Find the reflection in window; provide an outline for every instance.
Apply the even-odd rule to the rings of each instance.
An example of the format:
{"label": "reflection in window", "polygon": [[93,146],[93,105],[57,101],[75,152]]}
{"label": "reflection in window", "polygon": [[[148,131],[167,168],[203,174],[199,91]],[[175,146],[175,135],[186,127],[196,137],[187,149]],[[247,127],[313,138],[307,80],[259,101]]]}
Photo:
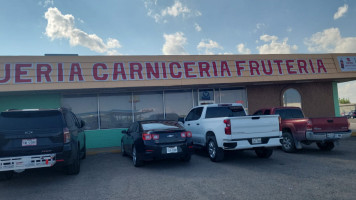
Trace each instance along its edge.
{"label": "reflection in window", "polygon": [[285,91],[283,95],[283,106],[287,106],[300,107],[301,109],[301,97],[299,93],[296,89],[290,88]]}
{"label": "reflection in window", "polygon": [[238,88],[232,89],[229,88],[225,89],[220,89],[221,104],[222,103],[241,103],[247,110],[247,103],[246,90],[244,89],[236,89]]}
{"label": "reflection in window", "polygon": [[97,96],[87,95],[82,95],[80,96],[73,96],[63,97],[62,100],[62,107],[64,107],[70,110],[74,113],[80,118],[85,121],[85,129],[88,130],[93,130],[98,129],[98,111]]}
{"label": "reflection in window", "polygon": [[179,117],[185,117],[190,110],[193,106],[192,91],[190,90],[186,90],[188,91],[169,91],[165,92],[165,98],[164,96],[165,101],[165,105],[166,119],[173,120],[178,120]]}
{"label": "reflection in window", "polygon": [[99,98],[100,120],[100,125],[101,129],[120,128],[128,128],[129,126],[132,122],[132,111],[131,94],[122,94],[118,95],[100,95]]}
{"label": "reflection in window", "polygon": [[133,103],[134,117],[135,121],[143,120],[147,120],[164,119],[163,108],[163,92],[152,92],[150,93],[139,93],[133,94]]}

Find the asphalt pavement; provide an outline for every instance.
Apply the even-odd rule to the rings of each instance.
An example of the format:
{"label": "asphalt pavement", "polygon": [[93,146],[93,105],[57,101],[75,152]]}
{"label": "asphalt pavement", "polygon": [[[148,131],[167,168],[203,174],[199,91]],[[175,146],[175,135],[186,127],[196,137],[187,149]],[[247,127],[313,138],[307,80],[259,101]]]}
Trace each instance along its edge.
{"label": "asphalt pavement", "polygon": [[93,155],[82,161],[82,166],[80,174],[76,176],[65,175],[62,171],[50,168],[30,170],[17,174],[10,180],[0,182],[0,200],[34,199],[91,199],[95,200],[108,199],[143,199],[148,200],[165,199],[194,199],[199,200],[214,199],[299,199],[355,199],[356,193],[356,136],[343,140],[332,152],[322,152],[313,144],[294,154],[288,154],[277,149],[269,160],[257,158],[253,151],[248,151],[228,153],[224,161],[220,163],[211,162],[205,153],[201,151],[193,155],[191,161],[187,163],[175,160],[169,160],[150,162],[139,168],[133,167],[130,157],[123,157],[118,153],[108,153]]}

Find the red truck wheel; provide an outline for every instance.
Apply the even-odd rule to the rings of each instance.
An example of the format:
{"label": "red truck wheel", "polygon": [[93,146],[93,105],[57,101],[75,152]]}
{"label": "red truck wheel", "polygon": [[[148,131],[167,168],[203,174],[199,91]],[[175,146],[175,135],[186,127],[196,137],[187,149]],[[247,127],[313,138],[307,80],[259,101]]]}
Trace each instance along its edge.
{"label": "red truck wheel", "polygon": [[282,145],[282,150],[288,153],[292,153],[296,151],[296,149],[294,139],[291,133],[287,132],[285,132],[281,135],[283,136]]}

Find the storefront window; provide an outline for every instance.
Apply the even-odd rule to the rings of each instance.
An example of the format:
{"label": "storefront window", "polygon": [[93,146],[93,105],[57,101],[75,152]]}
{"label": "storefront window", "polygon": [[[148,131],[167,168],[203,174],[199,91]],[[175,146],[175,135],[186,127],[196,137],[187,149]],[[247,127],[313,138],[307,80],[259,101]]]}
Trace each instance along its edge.
{"label": "storefront window", "polygon": [[132,122],[132,109],[131,94],[122,94],[118,95],[100,95],[99,97],[100,121],[100,125],[101,129],[122,128],[128,128],[129,126]]}
{"label": "storefront window", "polygon": [[300,107],[301,109],[301,96],[297,90],[292,88],[290,88],[285,91],[283,95],[283,106],[287,106]]}
{"label": "storefront window", "polygon": [[85,129],[88,130],[93,130],[98,129],[98,111],[97,96],[87,95],[81,95],[79,96],[66,96],[62,98],[62,107],[69,109],[74,113],[81,119],[85,121]]}
{"label": "storefront window", "polygon": [[247,98],[246,91],[245,89],[235,88],[221,88],[220,91],[221,103],[241,103],[246,109],[247,107]]}
{"label": "storefront window", "polygon": [[133,104],[134,118],[136,121],[141,120],[147,120],[164,119],[163,108],[163,92],[152,92],[150,93],[134,93],[133,96]]}
{"label": "storefront window", "polygon": [[184,91],[166,91],[165,94],[165,103],[166,119],[173,120],[178,120],[179,117],[185,117],[192,107],[193,107],[192,90],[188,90]]}

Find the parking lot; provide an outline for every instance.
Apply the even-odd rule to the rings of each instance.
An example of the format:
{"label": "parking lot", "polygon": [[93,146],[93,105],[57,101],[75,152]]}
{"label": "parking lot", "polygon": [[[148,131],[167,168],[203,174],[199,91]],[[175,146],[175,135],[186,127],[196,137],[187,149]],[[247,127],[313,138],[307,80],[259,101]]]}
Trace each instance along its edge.
{"label": "parking lot", "polygon": [[288,154],[277,149],[270,159],[260,159],[256,157],[253,151],[234,152],[228,154],[222,163],[214,163],[201,151],[192,156],[192,160],[188,163],[174,160],[151,162],[140,168],[133,167],[130,158],[124,157],[117,153],[108,153],[93,155],[82,161],[81,173],[76,176],[66,176],[62,171],[49,168],[45,169],[30,170],[20,174],[16,174],[11,180],[0,182],[0,199],[355,199],[356,193],[356,137],[352,137],[343,141],[332,152],[323,152],[318,150],[315,144],[308,146],[296,154]]}

